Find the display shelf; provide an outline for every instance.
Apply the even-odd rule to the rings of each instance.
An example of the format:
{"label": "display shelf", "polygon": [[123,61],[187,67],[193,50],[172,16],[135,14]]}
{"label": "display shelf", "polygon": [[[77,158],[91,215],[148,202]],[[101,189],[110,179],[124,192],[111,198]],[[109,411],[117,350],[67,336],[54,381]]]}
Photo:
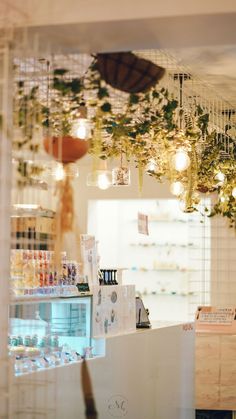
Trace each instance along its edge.
{"label": "display shelf", "polygon": [[54,296],[46,296],[46,295],[41,297],[39,296],[15,296],[11,297],[10,302],[12,304],[23,303],[25,304],[35,302],[41,303],[50,301],[51,300],[55,301],[60,300],[61,302],[64,300],[70,299],[71,300],[75,298],[81,297],[83,296],[90,297],[93,295],[90,293],[86,293],[86,295],[78,293],[77,291],[77,294],[66,295]]}
{"label": "display shelf", "polygon": [[190,297],[196,295],[196,293],[191,292],[187,293],[169,292],[151,292],[147,293],[139,293],[141,297],[152,296],[162,296],[185,297]]}
{"label": "display shelf", "polygon": [[196,246],[192,243],[186,243],[188,244],[180,243],[129,243],[130,246],[135,247],[149,248],[160,247],[164,247],[171,248],[169,247],[176,248],[185,248],[196,249],[200,248]]}
{"label": "display shelf", "polygon": [[[80,296],[77,288],[75,285],[61,286],[55,286],[50,287],[33,288],[29,288],[13,289],[12,292],[11,299],[13,302],[38,301],[52,299],[57,299],[63,297],[67,297],[65,298]],[[15,280],[11,278],[12,282]]]}
{"label": "display shelf", "polygon": [[[148,218],[148,223],[160,223],[158,222],[165,223],[177,223],[186,224],[190,222],[194,222],[194,220],[188,220],[165,218],[161,219],[156,219]],[[133,222],[137,222],[139,220],[135,219],[130,220]]]}
{"label": "display shelf", "polygon": [[198,272],[199,270],[199,269],[175,268],[161,268],[157,269],[153,268],[152,269],[148,268],[137,268],[139,269],[133,268],[127,268],[127,270],[134,272],[170,272],[186,273],[191,272]]}
{"label": "display shelf", "polygon": [[[166,305],[161,312],[161,318],[165,319],[165,311],[169,317],[179,315],[178,320],[192,318],[192,304],[187,296],[188,291],[193,288],[193,292],[200,294],[199,281],[203,266],[193,259],[200,255],[202,242],[199,238],[200,231],[200,216],[196,214],[183,214],[176,199],[159,199],[157,200],[116,200],[106,201],[98,200],[90,203],[89,214],[90,223],[88,228],[95,233],[101,247],[101,264],[106,267],[109,263],[113,266],[126,268],[123,273],[123,284],[135,284],[137,292],[143,292],[145,288],[148,293],[155,291],[159,297],[161,305]],[[149,227],[149,235],[142,235],[138,233],[137,211],[148,215]],[[150,310],[152,318],[160,318],[160,313],[155,295]],[[168,311],[168,297],[176,307],[176,313]],[[115,229],[113,221],[109,219],[111,213],[116,213],[118,221]],[[162,287],[166,289],[166,294],[161,293]],[[182,291],[187,295],[183,299],[181,295]],[[183,302],[184,310],[180,307]],[[177,294],[170,294],[173,290]],[[110,239],[107,243],[108,235]]]}
{"label": "display shelf", "polygon": [[80,296],[71,298],[39,299],[33,299],[27,301],[19,299],[11,302],[10,307],[9,334],[9,354],[13,362],[16,375],[26,374],[51,368],[65,366],[80,361],[82,357],[89,358],[103,354],[99,347],[92,337],[92,301],[91,296]]}
{"label": "display shelf", "polygon": [[[65,363],[61,363],[56,365],[48,365],[47,367],[43,368],[35,368],[30,370],[26,370],[23,372],[15,372],[15,377],[20,376],[22,375],[27,376],[36,372],[39,372],[47,370],[47,371],[60,368],[63,368],[73,365],[80,363],[79,364],[83,363],[84,357],[78,357],[78,359],[74,361],[70,361]],[[101,358],[105,355],[94,355],[94,356],[86,358],[86,362],[91,362],[98,359],[99,358]],[[13,361],[13,370],[14,368],[14,359]]]}

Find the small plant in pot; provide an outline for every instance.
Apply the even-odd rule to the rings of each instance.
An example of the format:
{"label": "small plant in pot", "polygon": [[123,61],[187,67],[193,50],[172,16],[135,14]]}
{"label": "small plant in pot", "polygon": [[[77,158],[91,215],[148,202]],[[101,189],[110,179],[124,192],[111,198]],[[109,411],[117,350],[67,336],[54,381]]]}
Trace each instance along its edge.
{"label": "small plant in pot", "polygon": [[89,148],[89,142],[87,141],[90,135],[89,123],[87,119],[87,113],[83,98],[83,86],[81,81],[78,77],[72,79],[68,77],[68,70],[64,69],[54,69],[53,78],[49,91],[49,96],[48,105],[43,107],[43,124],[47,134],[44,140],[44,147],[47,153],[51,155],[57,160],[65,164],[73,162],[82,157],[86,154]]}

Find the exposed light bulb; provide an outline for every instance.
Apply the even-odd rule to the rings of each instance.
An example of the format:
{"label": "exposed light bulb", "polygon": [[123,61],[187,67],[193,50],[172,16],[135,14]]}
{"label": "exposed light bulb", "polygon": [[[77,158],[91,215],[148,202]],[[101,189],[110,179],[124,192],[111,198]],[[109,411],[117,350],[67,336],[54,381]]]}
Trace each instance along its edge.
{"label": "exposed light bulb", "polygon": [[232,190],[232,195],[236,200],[236,188],[235,186]]}
{"label": "exposed light bulb", "polygon": [[190,159],[187,152],[183,149],[178,149],[172,158],[172,162],[175,169],[176,170],[180,172],[185,170],[189,167],[190,163]]}
{"label": "exposed light bulb", "polygon": [[218,172],[215,177],[215,179],[218,181],[218,185],[220,185],[224,182],[225,178],[225,177],[224,173],[220,172]]}
{"label": "exposed light bulb", "polygon": [[146,171],[151,172],[155,172],[157,167],[157,165],[154,159],[151,159],[148,163],[146,167]]}
{"label": "exposed light bulb", "polygon": [[60,181],[64,179],[65,175],[65,173],[62,165],[60,164],[58,164],[54,171],[53,175],[54,175],[56,181]]}
{"label": "exposed light bulb", "polygon": [[230,196],[221,194],[220,197],[220,201],[223,203],[229,201],[229,197]]}
{"label": "exposed light bulb", "polygon": [[170,186],[170,190],[172,194],[176,196],[180,196],[183,193],[184,189],[184,185],[179,181],[175,181],[177,182],[173,182]]}
{"label": "exposed light bulb", "polygon": [[98,173],[97,184],[98,188],[104,190],[108,189],[111,185],[111,183],[106,173],[100,173],[99,175]]}
{"label": "exposed light bulb", "polygon": [[73,127],[72,132],[75,137],[80,139],[82,140],[86,140],[89,138],[90,134],[90,124],[88,119],[86,118],[80,118],[74,123]]}

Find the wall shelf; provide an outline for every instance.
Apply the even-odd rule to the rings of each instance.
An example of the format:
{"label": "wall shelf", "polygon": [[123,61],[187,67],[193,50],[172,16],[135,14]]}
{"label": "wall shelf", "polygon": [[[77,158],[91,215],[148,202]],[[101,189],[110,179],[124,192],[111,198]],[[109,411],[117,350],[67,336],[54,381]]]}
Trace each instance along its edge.
{"label": "wall shelf", "polygon": [[198,269],[182,269],[174,268],[176,269],[166,268],[155,269],[143,268],[134,269],[132,268],[128,268],[129,271],[136,272],[145,272],[143,273],[152,272],[173,272],[184,273],[193,272],[197,272],[200,270]]}
{"label": "wall shelf", "polygon": [[186,298],[187,297],[191,297],[197,294],[193,293],[186,293],[168,292],[152,292],[150,293],[145,293],[147,294],[141,293],[140,294],[141,297],[158,296],[165,296],[178,297],[182,297]]}
{"label": "wall shelf", "polygon": [[192,243],[185,244],[171,243],[130,243],[129,245],[133,247],[152,248],[158,247],[177,248],[196,249],[200,247],[194,246],[194,244]]}

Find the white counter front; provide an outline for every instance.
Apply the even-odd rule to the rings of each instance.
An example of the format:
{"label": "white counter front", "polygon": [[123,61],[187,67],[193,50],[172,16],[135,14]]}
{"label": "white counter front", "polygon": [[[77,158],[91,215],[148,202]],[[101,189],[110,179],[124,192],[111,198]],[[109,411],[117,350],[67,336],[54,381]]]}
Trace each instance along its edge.
{"label": "white counter front", "polygon": [[[153,325],[152,329],[139,330],[129,334],[111,337],[106,340],[106,353],[105,357],[90,359],[88,363],[99,419],[125,418],[130,419],[194,419],[194,332],[192,324],[173,324],[160,322]],[[36,418],[41,417],[51,419],[82,419],[86,417],[81,385],[81,362],[69,365],[14,378],[11,412],[11,417],[21,419]]]}

